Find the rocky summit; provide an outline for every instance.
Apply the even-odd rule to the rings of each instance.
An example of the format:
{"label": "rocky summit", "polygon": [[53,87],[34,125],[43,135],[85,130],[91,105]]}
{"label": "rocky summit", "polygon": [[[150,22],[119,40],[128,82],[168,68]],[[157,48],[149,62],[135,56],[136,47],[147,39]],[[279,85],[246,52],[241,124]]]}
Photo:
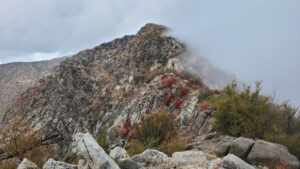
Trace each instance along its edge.
{"label": "rocky summit", "polygon": [[[62,169],[69,168],[115,169],[156,168],[207,168],[214,169],[218,168],[233,169],[272,168],[272,162],[283,160],[288,167],[298,169],[300,165],[298,159],[290,153],[284,146],[260,140],[233,137],[220,134],[213,130],[213,110],[198,106],[200,100],[204,95],[201,89],[208,88],[203,81],[193,79],[199,79],[197,71],[191,71],[191,63],[187,61],[186,48],[182,43],[166,34],[167,28],[161,25],[151,24],[146,24],[134,35],[126,36],[81,52],[66,59],[56,66],[51,74],[41,79],[20,96],[5,114],[1,127],[2,133],[8,132],[17,123],[23,128],[30,128],[31,132],[40,132],[42,136],[42,145],[51,145],[55,150],[55,156],[43,164],[43,168],[51,169],[58,168]],[[149,149],[130,158],[126,150],[130,145],[129,140],[133,134],[129,130],[137,126],[145,116],[152,114],[160,109],[169,113],[176,121],[176,129],[181,131],[180,139],[188,144],[185,150],[168,155],[157,150]],[[77,164],[69,164],[65,161],[68,154],[81,154]],[[18,168],[39,168],[34,164],[25,158]],[[105,135],[104,140],[107,147],[100,147],[94,137]],[[11,159],[13,155],[1,150],[0,159]],[[110,151],[110,156],[104,151]]]}

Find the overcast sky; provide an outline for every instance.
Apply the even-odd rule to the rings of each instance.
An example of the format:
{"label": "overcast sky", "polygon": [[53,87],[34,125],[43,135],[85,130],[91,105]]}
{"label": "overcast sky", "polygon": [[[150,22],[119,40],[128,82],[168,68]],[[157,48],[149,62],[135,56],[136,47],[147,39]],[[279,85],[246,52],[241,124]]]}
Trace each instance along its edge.
{"label": "overcast sky", "polygon": [[278,99],[290,99],[293,104],[300,105],[300,0],[183,0],[109,0],[105,1],[97,0],[0,0],[0,64],[18,61],[30,61],[43,60],[72,54],[86,48],[90,48],[99,44],[127,34],[134,34],[143,25],[148,22],[152,22],[165,25],[172,29],[171,34],[183,41],[195,52],[195,56],[202,56],[207,58],[214,66],[235,74],[237,78],[247,83],[251,83],[257,80],[264,80],[263,84],[265,93],[272,94],[275,89]]}

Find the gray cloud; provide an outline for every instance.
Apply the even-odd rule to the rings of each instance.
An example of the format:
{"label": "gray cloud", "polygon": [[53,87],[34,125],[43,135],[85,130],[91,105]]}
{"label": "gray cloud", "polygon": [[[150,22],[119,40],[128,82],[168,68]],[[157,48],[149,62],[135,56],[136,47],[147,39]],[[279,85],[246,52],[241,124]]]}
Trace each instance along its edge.
{"label": "gray cloud", "polygon": [[265,93],[271,94],[275,90],[279,98],[290,99],[295,104],[300,105],[299,91],[300,87],[300,71],[299,67],[300,61],[300,30],[300,0],[285,1],[281,0],[248,0],[244,1],[236,0],[192,0],[188,1],[174,0],[154,0],[150,1],[132,0],[123,1],[119,0],[38,0],[19,1],[15,0],[0,0],[0,64],[15,61],[27,61],[47,59],[71,54],[86,48],[90,48],[103,42],[128,34],[133,34],[143,25],[148,22],[152,22],[166,25],[172,28],[171,34],[177,37],[184,42],[195,52],[195,56],[205,56],[213,66],[235,74],[237,78],[248,83],[262,79]]}

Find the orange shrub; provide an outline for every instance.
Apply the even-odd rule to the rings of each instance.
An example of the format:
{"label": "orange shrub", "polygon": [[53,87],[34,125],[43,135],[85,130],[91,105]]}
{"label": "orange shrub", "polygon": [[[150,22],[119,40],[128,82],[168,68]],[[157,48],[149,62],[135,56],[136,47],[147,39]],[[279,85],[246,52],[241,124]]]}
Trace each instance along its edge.
{"label": "orange shrub", "polygon": [[182,78],[180,79],[185,79],[185,76],[182,74],[178,72],[174,72],[175,76]]}
{"label": "orange shrub", "polygon": [[170,103],[171,99],[175,98],[174,97],[174,95],[172,93],[170,94],[164,99],[164,103],[167,105]]}
{"label": "orange shrub", "polygon": [[128,120],[124,123],[123,124],[123,128],[125,129],[129,129],[131,126],[131,120],[130,119]]}
{"label": "orange shrub", "polygon": [[173,106],[176,108],[180,108],[183,101],[182,101],[178,99],[173,102]]}
{"label": "orange shrub", "polygon": [[209,102],[205,101],[202,102],[198,104],[200,105],[198,105],[200,109],[201,110],[205,110],[211,106],[211,104]]}
{"label": "orange shrub", "polygon": [[119,132],[119,136],[124,139],[125,138],[126,138],[129,132],[129,130],[124,128],[122,128]]}
{"label": "orange shrub", "polygon": [[188,88],[184,87],[183,87],[179,90],[179,94],[183,95],[187,95],[188,93]]}
{"label": "orange shrub", "polygon": [[174,78],[167,78],[166,80],[165,78],[164,84],[166,88],[170,88],[176,81]]}

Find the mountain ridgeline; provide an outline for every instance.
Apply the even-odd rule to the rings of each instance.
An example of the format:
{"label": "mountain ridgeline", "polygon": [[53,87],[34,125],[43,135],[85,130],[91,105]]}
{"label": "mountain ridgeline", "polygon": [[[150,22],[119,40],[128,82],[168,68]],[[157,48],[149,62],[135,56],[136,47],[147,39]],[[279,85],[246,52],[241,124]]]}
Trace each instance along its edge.
{"label": "mountain ridgeline", "polygon": [[9,109],[19,96],[39,80],[47,75],[52,71],[54,67],[58,65],[65,57],[61,58],[45,61],[33,62],[21,62],[5,64],[0,65],[0,121],[7,109]]}
{"label": "mountain ridgeline", "polygon": [[[266,124],[255,119],[266,115],[254,116],[250,110],[271,112],[276,107],[279,112],[277,117],[287,110],[268,102],[267,98],[259,94],[259,90],[254,94],[250,92],[250,88],[243,92],[238,91],[233,82],[232,87],[228,86],[222,91],[210,89],[207,85],[223,87],[226,82],[217,83],[217,78],[224,80],[233,79],[232,75],[222,74],[219,69],[209,73],[204,61],[199,64],[196,60],[190,57],[184,44],[166,34],[167,28],[163,26],[149,23],[145,25],[134,35],[128,35],[83,51],[60,62],[49,75],[45,76],[57,62],[47,66],[50,69],[40,68],[39,74],[42,78],[31,86],[22,94],[15,94],[18,98],[9,100],[14,102],[6,112],[0,125],[6,146],[0,147],[0,162],[17,156],[25,163],[29,163],[25,157],[30,158],[41,167],[60,165],[75,168],[81,165],[78,160],[82,157],[86,160],[85,166],[93,169],[104,168],[121,169],[134,168],[200,168],[249,169],[279,166],[286,166],[293,169],[298,169],[300,164],[297,158],[284,146],[258,139],[255,134],[248,138],[241,138],[250,126],[255,129],[252,124],[260,125],[261,132],[268,127],[278,129],[272,125],[273,121],[266,118]],[[291,115],[293,129],[293,143],[297,146],[297,131],[300,127],[300,121]],[[56,153],[37,156],[25,153],[35,150],[37,143],[44,149],[37,151],[43,154],[49,150]],[[62,160],[76,164],[76,166],[49,159],[50,154],[57,160]],[[11,140],[15,137],[20,137],[25,140],[11,145]],[[117,163],[110,159],[116,157],[118,153],[127,158],[119,161],[115,159]],[[27,80],[18,77],[23,75],[16,72],[15,79],[22,82]],[[216,130],[224,126],[228,127],[228,132],[220,132]],[[202,80],[201,77],[216,75],[216,77]],[[253,105],[260,105],[255,110],[248,99],[253,100]],[[165,153],[154,150],[145,150],[155,148]],[[93,137],[93,135],[101,146],[100,148]],[[105,152],[111,150],[110,157]],[[19,143],[22,150],[16,148]],[[122,148],[127,149],[131,157]],[[216,128],[216,121],[221,124]],[[228,113],[233,116],[227,118]],[[231,95],[238,99],[232,99]]]}

